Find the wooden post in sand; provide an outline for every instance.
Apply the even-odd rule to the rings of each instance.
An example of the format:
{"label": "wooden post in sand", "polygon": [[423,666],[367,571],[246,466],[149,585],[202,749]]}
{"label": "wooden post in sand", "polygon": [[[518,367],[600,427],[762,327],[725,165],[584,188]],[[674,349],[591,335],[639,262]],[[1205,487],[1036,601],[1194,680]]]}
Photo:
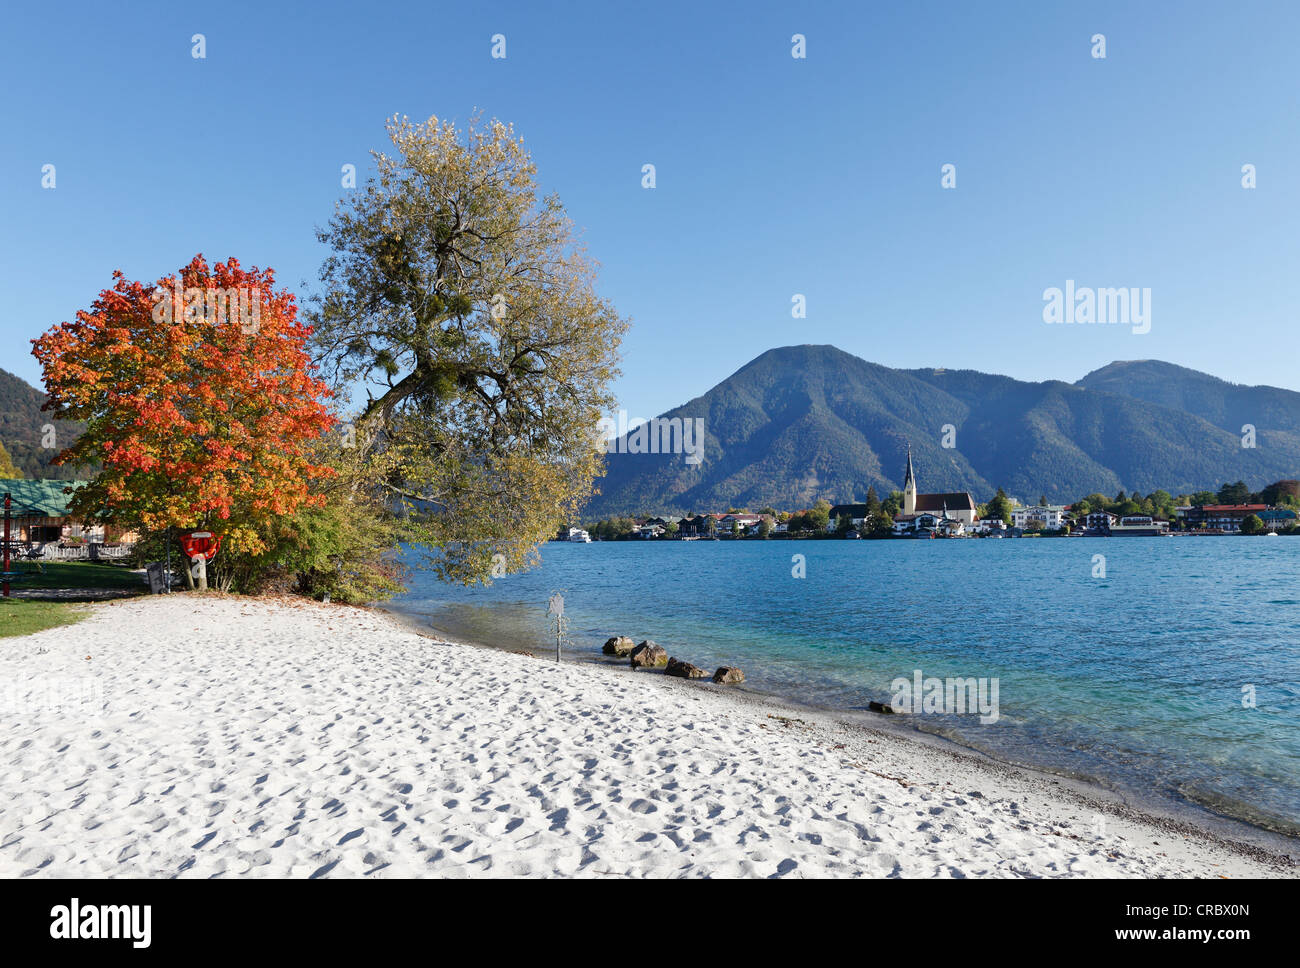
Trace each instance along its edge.
{"label": "wooden post in sand", "polygon": [[193,557],[194,571],[198,584],[197,590],[205,593],[208,589],[206,570],[206,557],[202,554],[198,554]]}
{"label": "wooden post in sand", "polygon": [[549,601],[548,614],[554,617],[556,628],[556,660],[558,664],[561,660],[561,648],[564,620],[564,600],[562,594],[555,591]]}

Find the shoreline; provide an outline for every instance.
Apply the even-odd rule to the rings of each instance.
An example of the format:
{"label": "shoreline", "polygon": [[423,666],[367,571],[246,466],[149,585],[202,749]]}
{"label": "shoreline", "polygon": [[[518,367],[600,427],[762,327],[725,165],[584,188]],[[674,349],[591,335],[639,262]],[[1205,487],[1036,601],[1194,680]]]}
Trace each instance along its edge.
{"label": "shoreline", "polygon": [[1071,790],[1059,780],[876,728],[849,725],[823,713],[793,710],[768,698],[581,660],[561,663],[441,639],[398,622],[389,612],[286,598],[174,595],[91,605],[83,623],[15,638],[0,656],[0,877],[571,877],[1295,877],[1295,852],[1270,851]]}
{"label": "shoreline", "polygon": [[[917,717],[901,717],[815,705],[789,696],[758,690],[744,684],[719,687],[702,680],[694,681],[667,676],[660,670],[640,670],[637,674],[667,689],[707,690],[721,700],[759,709],[774,708],[816,720],[820,728],[835,738],[858,733],[909,743],[969,762],[1004,776],[1031,776],[1055,786],[1090,809],[1107,812],[1169,831],[1202,838],[1269,863],[1278,862],[1300,868],[1300,838],[1222,813],[1193,800],[1141,794],[1127,787],[1106,785],[1097,779],[1036,764],[1012,761],[994,753],[912,724]],[[517,650],[448,632],[418,618],[416,613],[397,609],[386,603],[373,607],[419,635],[464,647],[519,654]],[[562,654],[562,663],[603,669],[630,671],[629,662],[599,653],[574,650]],[[541,661],[554,661],[543,652],[528,655]]]}

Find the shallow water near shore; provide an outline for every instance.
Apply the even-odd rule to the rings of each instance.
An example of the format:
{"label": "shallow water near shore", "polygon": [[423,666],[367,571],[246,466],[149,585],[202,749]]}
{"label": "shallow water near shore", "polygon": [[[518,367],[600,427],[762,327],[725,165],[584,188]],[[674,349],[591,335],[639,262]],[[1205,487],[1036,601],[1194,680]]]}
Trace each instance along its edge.
{"label": "shallow water near shore", "polygon": [[[410,591],[389,607],[456,637],[549,655],[556,644],[545,615],[548,596],[562,590],[569,626],[564,647],[570,657],[595,657],[606,637],[617,634],[654,639],[672,654],[704,667],[739,664],[753,688],[817,707],[857,712],[871,700],[890,701],[892,680],[922,676],[998,679],[998,721],[982,725],[977,714],[892,717],[1006,760],[1082,777],[1105,786],[1185,802],[1293,836],[1300,832],[1300,539],[1178,538],[1172,539],[1047,539],[936,541],[811,541],[548,543],[540,567],[480,589],[443,585],[426,572],[414,573]],[[805,578],[793,577],[795,554],[804,556]],[[1255,706],[1243,706],[1243,694],[1252,688]],[[1106,577],[1092,577],[1103,554]]]}

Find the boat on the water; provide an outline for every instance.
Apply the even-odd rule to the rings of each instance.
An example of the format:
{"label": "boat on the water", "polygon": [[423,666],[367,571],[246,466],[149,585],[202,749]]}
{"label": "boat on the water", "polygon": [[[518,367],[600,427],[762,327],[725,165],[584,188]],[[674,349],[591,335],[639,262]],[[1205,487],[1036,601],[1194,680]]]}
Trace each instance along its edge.
{"label": "boat on the water", "polygon": [[1129,515],[1120,518],[1118,522],[1110,526],[1109,530],[1110,536],[1159,536],[1167,533],[1168,523],[1161,521],[1157,521],[1149,515]]}

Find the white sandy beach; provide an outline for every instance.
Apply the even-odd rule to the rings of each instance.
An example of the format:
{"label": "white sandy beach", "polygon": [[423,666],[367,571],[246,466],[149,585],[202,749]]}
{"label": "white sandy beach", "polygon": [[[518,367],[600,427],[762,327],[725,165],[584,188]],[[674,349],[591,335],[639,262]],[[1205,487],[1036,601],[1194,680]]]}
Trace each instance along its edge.
{"label": "white sandy beach", "polygon": [[313,603],[176,596],[95,605],[83,623],[0,643],[0,876],[719,876],[730,877],[905,876],[1294,876],[1294,868],[1191,831],[1099,805],[1046,777],[891,735],[733,697],[713,684],[665,679],[661,674],[554,661],[433,640],[405,629],[382,613]]}

